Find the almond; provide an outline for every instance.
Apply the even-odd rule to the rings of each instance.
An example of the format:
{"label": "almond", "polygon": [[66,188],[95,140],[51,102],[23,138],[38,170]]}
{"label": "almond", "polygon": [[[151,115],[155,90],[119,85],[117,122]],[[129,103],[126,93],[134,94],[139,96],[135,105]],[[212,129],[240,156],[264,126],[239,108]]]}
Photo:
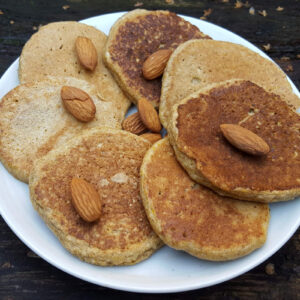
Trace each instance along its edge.
{"label": "almond", "polygon": [[164,50],[159,50],[155,52],[148,57],[143,64],[142,70],[144,78],[151,80],[156,78],[163,74],[164,70],[169,59],[173,51],[170,49],[162,49]]}
{"label": "almond", "polygon": [[155,133],[144,133],[146,134],[142,134],[141,137],[147,140],[152,144],[153,144],[159,140],[163,138],[162,137],[161,134]]}
{"label": "almond", "polygon": [[81,217],[84,220],[88,222],[92,222],[100,218],[101,212],[101,202],[99,194],[92,184],[89,183],[83,179],[74,177],[71,182],[71,187],[72,203],[75,209]]}
{"label": "almond", "polygon": [[141,119],[145,125],[149,130],[154,132],[159,133],[162,128],[157,111],[155,109],[150,102],[143,98],[138,101],[138,109]]}
{"label": "almond", "polygon": [[96,109],[94,102],[88,94],[82,90],[75,87],[69,86],[63,86],[61,89],[61,97],[65,107],[74,117],[80,121],[84,122],[88,122],[90,121],[95,117]]}
{"label": "almond", "polygon": [[96,49],[94,45],[90,39],[85,37],[80,36],[76,38],[75,44],[76,54],[81,65],[88,70],[93,71],[94,71],[97,65],[98,61],[98,57]]}
{"label": "almond", "polygon": [[122,126],[123,129],[132,133],[138,135],[148,130],[142,121],[138,112],[135,113],[129,116],[123,121]]}
{"label": "almond", "polygon": [[221,124],[220,127],[222,132],[224,136],[232,145],[241,150],[249,154],[256,155],[263,155],[267,154],[270,150],[269,145],[260,137],[251,131],[245,128],[238,125],[230,124]]}

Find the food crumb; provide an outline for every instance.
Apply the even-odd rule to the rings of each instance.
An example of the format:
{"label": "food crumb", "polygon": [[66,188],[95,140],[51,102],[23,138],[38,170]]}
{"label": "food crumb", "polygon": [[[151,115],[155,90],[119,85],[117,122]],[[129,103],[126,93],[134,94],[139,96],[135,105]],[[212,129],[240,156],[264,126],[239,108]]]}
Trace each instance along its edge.
{"label": "food crumb", "polygon": [[14,20],[10,20],[10,24],[14,24],[15,23]]}
{"label": "food crumb", "polygon": [[166,0],[164,1],[168,4],[174,4],[174,0]]}
{"label": "food crumb", "polygon": [[292,64],[288,64],[285,68],[285,71],[290,72],[294,71],[294,69]]}
{"label": "food crumb", "polygon": [[66,10],[70,8],[70,5],[65,5],[61,7],[63,8],[61,9]]}
{"label": "food crumb", "polygon": [[37,30],[39,28],[37,26],[33,26],[32,28],[33,30]]}
{"label": "food crumb", "polygon": [[296,57],[300,59],[300,54],[297,54]]}
{"label": "food crumb", "polygon": [[3,15],[4,13],[1,9],[0,11],[0,15]]}
{"label": "food crumb", "polygon": [[28,257],[33,258],[40,258],[37,254],[32,251],[28,251],[27,254]]}
{"label": "food crumb", "polygon": [[230,1],[228,0],[222,0],[223,3],[228,3]]}
{"label": "food crumb", "polygon": [[2,264],[1,269],[7,269],[12,267],[11,263],[10,262],[6,262]]}
{"label": "food crumb", "polygon": [[136,2],[134,5],[134,7],[138,7],[143,6],[143,3],[141,2]]}
{"label": "food crumb", "polygon": [[203,16],[205,17],[209,16],[212,12],[212,9],[210,8],[206,10],[204,10],[204,12]]}
{"label": "food crumb", "polygon": [[259,14],[265,17],[267,16],[267,14],[266,10],[261,10],[263,11],[258,11]]}
{"label": "food crumb", "polygon": [[279,59],[282,61],[286,61],[290,60],[290,57],[284,56],[283,56]]}
{"label": "food crumb", "polygon": [[235,3],[234,9],[235,8],[239,8],[243,7],[243,3],[241,1],[237,0]]}
{"label": "food crumb", "polygon": [[254,15],[255,14],[255,10],[254,7],[250,7],[249,12],[250,15]]}
{"label": "food crumb", "polygon": [[274,264],[270,263],[268,263],[265,268],[265,272],[269,275],[274,275],[275,273],[275,268]]}
{"label": "food crumb", "polygon": [[278,6],[276,9],[276,11],[283,11],[284,9],[284,7]]}
{"label": "food crumb", "polygon": [[243,5],[248,8],[249,6],[250,8],[250,4],[247,0]]}
{"label": "food crumb", "polygon": [[263,44],[263,48],[266,50],[264,51],[269,51],[271,48],[271,46],[269,42],[268,44],[264,45]]}

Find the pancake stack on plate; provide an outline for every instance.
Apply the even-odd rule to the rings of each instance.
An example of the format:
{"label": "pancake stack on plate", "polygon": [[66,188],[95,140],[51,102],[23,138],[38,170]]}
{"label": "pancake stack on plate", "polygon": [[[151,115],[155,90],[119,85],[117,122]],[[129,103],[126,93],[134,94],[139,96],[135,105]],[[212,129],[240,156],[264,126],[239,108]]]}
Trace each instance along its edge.
{"label": "pancake stack on plate", "polygon": [[[31,200],[34,207],[65,248],[83,261],[102,266],[135,264],[147,258],[165,243],[173,248],[185,251],[201,259],[220,261],[231,260],[249,254],[266,242],[269,219],[269,202],[290,200],[300,194],[300,141],[299,137],[300,121],[295,111],[300,101],[293,93],[285,75],[275,64],[244,47],[232,43],[213,41],[196,27],[175,14],[167,11],[134,10],[122,16],[112,27],[108,38],[96,28],[75,22],[55,22],[42,27],[25,45],[20,58],[19,77],[21,84],[4,96],[0,104],[0,158],[3,164],[16,178],[29,183]],[[138,111],[124,120],[130,101],[137,105]],[[239,125],[238,132],[221,132],[224,124]],[[161,140],[161,122],[168,131],[168,137]],[[241,129],[249,131],[252,139],[244,135]],[[260,141],[266,148],[260,147],[255,142]]]}

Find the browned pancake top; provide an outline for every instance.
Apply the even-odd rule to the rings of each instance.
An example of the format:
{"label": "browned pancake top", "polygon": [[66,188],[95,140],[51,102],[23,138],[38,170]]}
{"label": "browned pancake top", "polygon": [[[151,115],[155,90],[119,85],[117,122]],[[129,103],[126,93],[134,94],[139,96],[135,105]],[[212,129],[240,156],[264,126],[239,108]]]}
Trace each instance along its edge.
{"label": "browned pancake top", "polygon": [[[248,81],[227,86],[223,86],[212,89],[208,94],[201,94],[196,98],[190,100],[178,106],[177,126],[178,130],[178,149],[196,161],[197,169],[214,185],[224,190],[232,190],[239,187],[260,191],[269,191],[299,188],[300,184],[300,116],[291,109],[279,96],[267,92],[262,88]],[[219,125],[224,124],[238,124],[252,131],[264,139],[269,145],[271,150],[267,155],[259,157],[246,154],[236,149],[226,141],[221,132]]]}
{"label": "browned pancake top", "polygon": [[148,197],[153,204],[154,212],[161,225],[161,236],[166,236],[176,245],[181,242],[192,242],[192,246],[196,248],[209,249],[212,251],[219,251],[233,249],[237,247],[243,248],[252,243],[254,239],[264,238],[266,231],[265,225],[268,221],[268,206],[264,204],[251,203],[220,196],[207,188],[193,182],[177,162],[172,148],[166,139],[157,147],[153,147],[153,155],[146,168],[146,181]]}
{"label": "browned pancake top", "polygon": [[[148,222],[141,200],[139,192],[139,170],[144,155],[150,144],[138,137],[125,132],[109,130],[105,133],[96,133],[83,138],[80,143],[71,147],[66,151],[56,153],[43,164],[38,174],[42,174],[34,188],[34,192],[37,206],[42,207],[45,211],[52,210],[51,222],[67,234],[86,242],[91,246],[102,250],[113,249],[126,249],[131,245],[140,243],[155,236]],[[99,192],[102,203],[102,214],[99,220],[92,223],[88,223],[82,220],[76,212],[71,202],[70,182],[73,176],[83,178],[94,186]]]}
{"label": "browned pancake top", "polygon": [[160,98],[161,84],[161,79],[145,80],[142,74],[142,66],[147,57],[156,51],[162,49],[174,49],[180,44],[191,39],[195,39],[208,38],[195,26],[184,20],[175,14],[170,12],[155,11],[145,15],[137,17],[132,21],[127,21],[119,29],[113,44],[109,48],[111,59],[117,63],[125,74],[126,78],[126,84],[136,89],[149,100],[158,103]]}

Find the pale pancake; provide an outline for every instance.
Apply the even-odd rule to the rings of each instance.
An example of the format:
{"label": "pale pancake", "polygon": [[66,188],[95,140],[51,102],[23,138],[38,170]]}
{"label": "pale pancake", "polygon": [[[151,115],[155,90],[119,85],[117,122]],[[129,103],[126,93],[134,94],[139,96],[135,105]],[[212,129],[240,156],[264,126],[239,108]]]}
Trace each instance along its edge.
{"label": "pale pancake", "polygon": [[[43,79],[46,75],[59,76],[68,76],[83,79],[97,86],[99,97],[106,101],[113,102],[120,113],[120,118],[123,118],[131,102],[126,98],[108,70],[104,65],[102,60],[102,56],[107,38],[106,35],[96,28],[81,23],[68,21],[69,22],[57,22],[51,23],[40,28],[38,32],[34,34],[25,45],[20,56],[19,67],[19,78],[21,83]],[[94,72],[86,71],[80,64],[77,57],[75,49],[75,41],[78,36],[83,36],[89,38],[95,46],[98,54],[98,64]]]}
{"label": "pale pancake", "polygon": [[192,181],[176,160],[174,152],[166,137],[153,145],[144,158],[141,170],[141,194],[148,218],[154,230],[165,243],[171,247],[179,250],[183,250],[199,258],[208,260],[219,261],[232,260],[250,253],[263,245],[266,240],[269,220],[269,205],[236,200],[220,196],[212,191]]}
{"label": "pale pancake", "polygon": [[[85,81],[69,77],[49,77],[43,81],[23,84],[15,88],[3,97],[0,103],[0,159],[9,172],[22,181],[28,182],[28,177],[34,161],[48,152],[55,147],[63,143],[70,138],[76,135],[86,128],[105,126],[115,128],[120,128],[120,119],[119,111],[112,102],[103,101],[98,96],[95,86]],[[96,109],[95,119],[88,123],[83,123],[74,118],[64,107],[60,95],[60,90],[63,85],[74,86],[83,90],[88,93],[95,103]]]}
{"label": "pale pancake", "polygon": [[166,130],[171,117],[172,106],[193,92],[212,83],[219,82],[231,79],[244,79],[249,80],[259,85],[264,86],[267,91],[276,93],[284,98],[287,102],[295,107],[300,107],[300,99],[294,94],[285,74],[277,65],[267,59],[243,46],[227,42],[210,40],[193,40],[180,45],[171,56],[169,60],[163,76],[162,85],[161,100],[159,109],[160,115],[160,119]]}
{"label": "pale pancake", "polygon": [[[87,131],[51,152],[36,163],[30,177],[29,183],[31,200],[35,208],[66,249],[74,255],[87,262],[98,265],[131,265],[147,258],[163,244],[153,231],[147,219],[139,193],[139,171],[145,152],[150,148],[150,143],[141,138],[126,131],[100,128]],[[94,186],[99,193],[102,203],[102,213],[100,219],[92,223],[88,223],[82,220],[75,210],[71,202],[70,182],[73,177],[83,178]]]}
{"label": "pale pancake", "polygon": [[151,102],[154,106],[158,108],[161,90],[161,78],[157,78],[153,80],[146,80],[142,74],[142,66],[144,62],[150,55],[158,50],[165,49],[174,49],[179,45],[187,40],[209,38],[201,32],[198,28],[174,13],[160,10],[155,11],[151,11],[140,9],[136,9],[122,16],[111,28],[104,53],[104,58],[105,62],[112,72],[119,84],[134,104],[136,104],[140,98],[144,98]]}
{"label": "pale pancake", "polygon": [[[231,80],[225,82],[213,84],[185,98],[173,108],[172,121],[169,132],[170,141],[174,147],[177,158],[188,173],[194,180],[209,187],[222,195],[227,195],[239,199],[270,203],[268,202],[285,201],[290,200],[300,195],[300,116],[279,96],[268,92],[252,82],[243,80]],[[220,128],[220,124],[237,124],[253,132],[262,138],[270,146],[270,151],[267,155],[257,156],[248,154],[237,149],[228,142],[223,135]]]}

